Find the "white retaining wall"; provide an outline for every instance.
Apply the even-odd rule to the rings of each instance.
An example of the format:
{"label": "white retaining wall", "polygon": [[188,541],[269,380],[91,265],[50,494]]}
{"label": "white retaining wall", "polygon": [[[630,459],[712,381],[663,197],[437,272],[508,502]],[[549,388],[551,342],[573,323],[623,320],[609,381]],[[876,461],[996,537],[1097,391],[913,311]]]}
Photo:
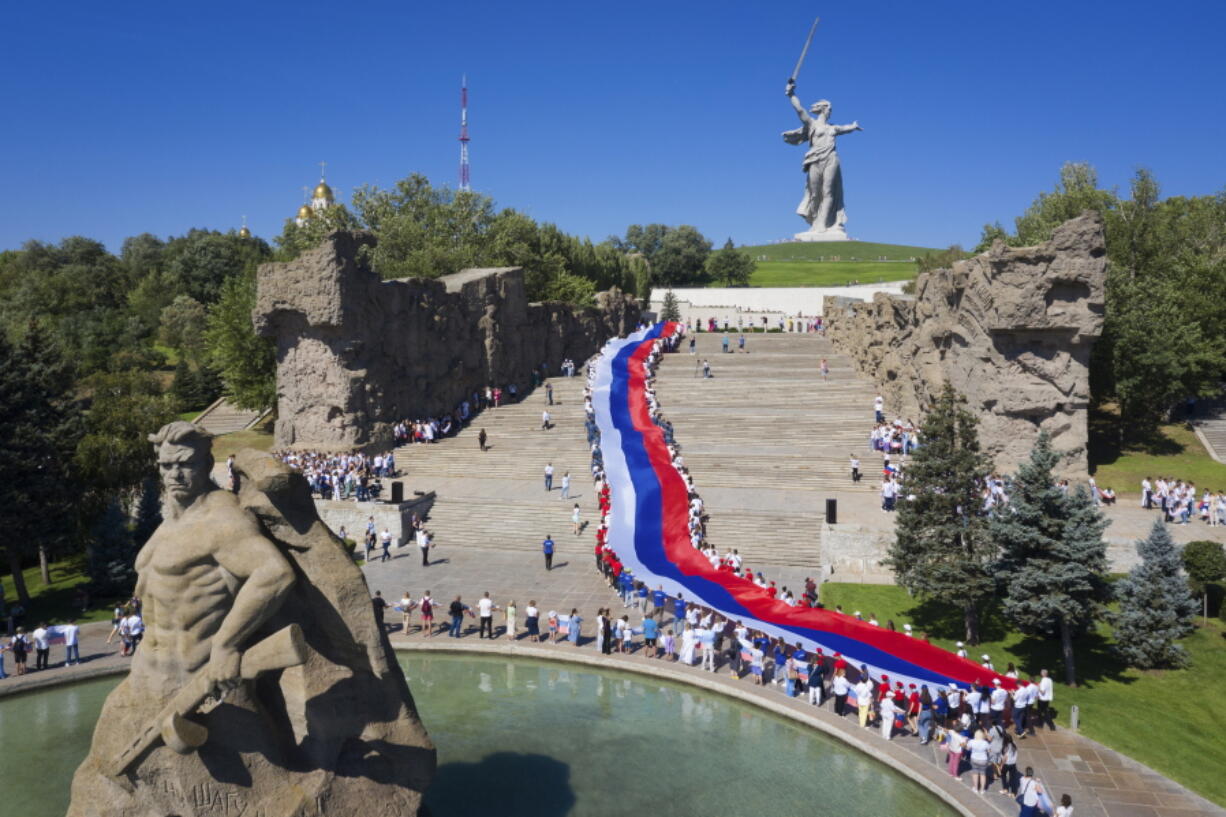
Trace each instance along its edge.
{"label": "white retaining wall", "polygon": [[[823,301],[826,296],[838,296],[856,298],[870,301],[876,293],[901,294],[904,281],[837,287],[741,288],[678,288],[673,290],[681,308],[682,320],[714,318],[721,322],[727,316],[731,325],[736,325],[736,315],[748,322],[752,314],[760,326],[762,316],[769,317],[772,328],[776,326],[778,317],[814,317],[822,315]],[[657,288],[652,291],[650,308],[658,313],[661,308],[666,289]]]}

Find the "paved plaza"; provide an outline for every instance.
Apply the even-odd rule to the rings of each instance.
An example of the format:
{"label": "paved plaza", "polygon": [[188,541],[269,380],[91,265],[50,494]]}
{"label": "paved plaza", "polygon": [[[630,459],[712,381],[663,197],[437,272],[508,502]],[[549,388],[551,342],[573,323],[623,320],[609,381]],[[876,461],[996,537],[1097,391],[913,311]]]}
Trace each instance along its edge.
{"label": "paved plaza", "polygon": [[[590,634],[599,606],[621,616],[623,605],[595,569],[591,530],[575,537],[569,515],[577,502],[587,524],[598,519],[583,428],[582,377],[553,379],[552,429],[541,430],[541,412],[547,408],[544,389],[537,389],[518,404],[488,411],[456,438],[397,450],[407,489],[437,493],[426,523],[436,539],[427,567],[411,543],[363,567],[370,588],[393,604],[407,588],[416,600],[428,589],[438,605],[439,633],[429,639],[418,631],[401,632],[399,614],[388,613],[391,644],[403,650],[440,649],[576,658],[687,680],[800,718],[935,786],[950,786],[934,750],[908,737],[887,743],[845,719],[785,697],[779,690],[633,655],[601,657],[589,642],[580,648],[511,642],[503,633],[494,641],[478,641],[475,618],[467,620],[467,635],[456,641],[441,631],[447,605],[457,594],[472,605],[486,590],[501,607],[515,600],[521,613],[533,599],[543,611],[580,609]],[[841,521],[889,526],[872,485],[851,486],[844,464],[852,451],[868,462],[866,443],[874,392],[820,337],[747,335],[747,352],[721,353],[719,335],[699,335],[698,353],[665,356],[657,391],[709,510],[711,539],[721,548],[737,547],[750,565],[797,589],[806,575],[817,575],[817,546],[826,497],[838,499]],[[1132,761],[1072,732],[1043,732],[1020,743],[1022,765],[1032,765],[1055,792],[1072,794],[1079,817],[1185,817],[1226,812]],[[127,662],[104,640],[110,625],[93,623],[82,630],[82,663],[0,683],[0,696],[76,678],[124,671]],[[1012,799],[993,793],[981,798],[960,782],[951,791],[966,814],[1017,813]],[[540,541],[548,534],[558,543],[551,570],[545,570]],[[695,376],[694,369],[704,357],[711,362],[714,378]],[[543,468],[548,461],[555,467],[553,490],[544,489]],[[491,449],[480,452],[475,438],[480,427],[487,430]],[[830,363],[830,381],[822,382],[817,365],[824,356]],[[561,498],[561,477],[568,470],[572,478],[569,498]]]}

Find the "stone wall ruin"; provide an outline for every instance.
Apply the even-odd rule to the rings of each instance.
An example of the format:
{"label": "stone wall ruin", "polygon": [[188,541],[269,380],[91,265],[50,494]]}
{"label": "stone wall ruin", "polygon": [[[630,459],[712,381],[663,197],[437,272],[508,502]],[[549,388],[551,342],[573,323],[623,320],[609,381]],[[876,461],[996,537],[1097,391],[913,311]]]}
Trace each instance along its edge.
{"label": "stone wall ruin", "polygon": [[252,316],[257,333],[275,340],[277,360],[276,446],[338,451],[390,447],[393,426],[398,420],[441,415],[475,391],[515,383],[521,394],[527,391],[533,368],[545,363],[553,373],[567,357],[580,364],[611,338],[633,330],[641,315],[637,300],[614,289],[596,295],[596,306],[580,308],[559,302],[529,303],[521,268],[470,269],[436,279],[415,278],[384,280],[368,266],[361,248],[374,246],[375,238],[368,233],[337,231],[318,247],[291,262],[263,264],[258,271],[257,303]]}
{"label": "stone wall ruin", "polygon": [[914,296],[876,295],[870,303],[838,304],[828,297],[825,307],[827,335],[839,351],[850,356],[860,371],[875,380],[885,399],[888,417],[910,417],[917,421],[948,380],[965,397],[980,419],[980,442],[1002,471],[1011,472],[1027,458],[1041,428],[1049,432],[1055,448],[1068,453],[1060,468],[1062,476],[1084,476],[1087,471],[1087,412],[1090,395],[1088,366],[1093,345],[1102,330],[1106,257],[1103,223],[1098,215],[1088,211],[1058,227],[1049,242],[1030,248],[1009,248],[999,241],[984,254],[917,276]]}

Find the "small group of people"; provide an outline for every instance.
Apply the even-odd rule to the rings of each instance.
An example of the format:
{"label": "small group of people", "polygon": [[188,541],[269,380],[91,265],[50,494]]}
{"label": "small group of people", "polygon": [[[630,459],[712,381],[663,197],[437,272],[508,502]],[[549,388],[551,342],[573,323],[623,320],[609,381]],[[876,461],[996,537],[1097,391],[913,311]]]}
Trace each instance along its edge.
{"label": "small group of people", "polygon": [[66,624],[49,626],[46,622],[41,623],[31,632],[27,634],[24,628],[19,626],[5,643],[0,643],[0,680],[9,677],[5,664],[5,653],[11,654],[14,666],[14,674],[18,676],[26,675],[30,671],[28,667],[28,657],[32,651],[35,656],[35,671],[50,669],[50,650],[54,644],[63,644],[65,648],[64,660],[62,666],[72,666],[80,663],[79,644],[80,629],[75,620],[70,620]]}
{"label": "small group of people", "polygon": [[[775,325],[778,331],[792,333],[824,333],[824,326],[822,316],[804,316],[799,314],[793,318],[776,314]],[[712,316],[706,319],[687,319],[684,325],[687,332],[728,332],[734,328],[733,322],[729,315],[724,315],[721,321]],[[762,332],[770,330],[770,319],[767,315],[747,316],[738,310],[735,321],[735,328],[738,332],[744,330],[756,331],[759,327]]]}
{"label": "small group of people", "polygon": [[1143,508],[1159,510],[1168,524],[1190,524],[1194,517],[1211,526],[1226,525],[1226,494],[1221,490],[1212,491],[1207,488],[1198,496],[1198,491],[1194,483],[1167,477],[1159,477],[1155,480],[1147,476],[1141,481],[1141,504]]}

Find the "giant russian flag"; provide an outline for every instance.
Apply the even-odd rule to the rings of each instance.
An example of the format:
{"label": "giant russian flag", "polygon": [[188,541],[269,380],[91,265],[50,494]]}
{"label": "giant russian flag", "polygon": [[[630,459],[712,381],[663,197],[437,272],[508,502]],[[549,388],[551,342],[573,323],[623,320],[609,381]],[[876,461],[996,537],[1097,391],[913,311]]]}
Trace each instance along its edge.
{"label": "giant russian flag", "polygon": [[597,361],[592,387],[592,399],[612,501],[607,543],[638,580],[717,611],[752,628],[810,650],[821,648],[827,656],[837,652],[854,668],[865,664],[873,676],[889,675],[890,680],[934,686],[989,684],[998,676],[1003,686],[1012,690],[1016,682],[927,642],[824,609],[790,606],[769,596],[765,590],[727,570],[716,570],[690,543],[688,527],[689,498],[685,482],[673,466],[661,429],[652,423],[645,395],[647,360],[658,338],[671,336],[680,329],[676,323],[663,323],[607,343]]}

